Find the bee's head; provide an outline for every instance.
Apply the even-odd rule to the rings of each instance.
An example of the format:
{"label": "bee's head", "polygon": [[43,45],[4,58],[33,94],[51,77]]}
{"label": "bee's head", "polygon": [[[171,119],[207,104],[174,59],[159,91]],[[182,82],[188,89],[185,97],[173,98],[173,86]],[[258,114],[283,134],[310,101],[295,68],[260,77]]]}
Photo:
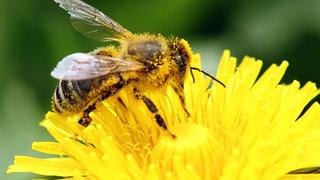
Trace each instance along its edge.
{"label": "bee's head", "polygon": [[181,76],[184,76],[186,73],[186,71],[190,66],[191,61],[192,53],[191,49],[188,43],[188,42],[183,39],[173,39],[169,44],[170,53],[171,58],[178,69],[179,72]]}

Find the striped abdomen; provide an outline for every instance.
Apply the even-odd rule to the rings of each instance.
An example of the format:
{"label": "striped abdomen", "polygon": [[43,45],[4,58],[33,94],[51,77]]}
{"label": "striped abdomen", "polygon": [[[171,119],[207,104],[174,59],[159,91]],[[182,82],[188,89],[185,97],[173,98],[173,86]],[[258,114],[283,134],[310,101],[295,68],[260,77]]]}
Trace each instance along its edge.
{"label": "striped abdomen", "polygon": [[88,95],[91,90],[96,84],[96,80],[87,80],[75,81],[61,80],[55,90],[54,93],[52,105],[54,110],[61,113],[64,112],[79,112],[83,110],[91,100],[88,97]]}

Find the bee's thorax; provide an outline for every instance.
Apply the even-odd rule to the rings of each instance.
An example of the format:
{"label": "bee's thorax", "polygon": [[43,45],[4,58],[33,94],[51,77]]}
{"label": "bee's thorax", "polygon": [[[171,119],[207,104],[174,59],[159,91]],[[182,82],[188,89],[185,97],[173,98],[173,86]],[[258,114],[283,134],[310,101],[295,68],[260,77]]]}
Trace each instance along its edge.
{"label": "bee's thorax", "polygon": [[142,60],[147,60],[151,61],[161,54],[163,48],[159,42],[154,40],[149,40],[151,41],[145,41],[137,42],[130,44],[128,44],[127,51],[128,51],[127,53],[132,56],[135,56]]}

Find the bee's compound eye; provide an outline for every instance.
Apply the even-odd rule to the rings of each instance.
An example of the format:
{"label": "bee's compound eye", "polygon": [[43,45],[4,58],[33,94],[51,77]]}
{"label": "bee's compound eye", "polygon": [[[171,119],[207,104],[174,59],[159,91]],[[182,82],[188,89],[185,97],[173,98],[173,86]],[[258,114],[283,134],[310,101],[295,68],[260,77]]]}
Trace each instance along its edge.
{"label": "bee's compound eye", "polygon": [[145,41],[143,42],[142,42],[131,44],[128,47],[128,54],[135,56],[139,56],[139,57],[147,60],[151,60],[155,57],[160,54],[162,49],[161,44],[157,41]]}
{"label": "bee's compound eye", "polygon": [[179,69],[180,74],[184,74],[186,71],[186,65],[189,63],[190,59],[190,58],[185,47],[186,46],[181,45],[177,45],[179,46],[172,48],[174,49],[173,51],[174,53],[172,55],[174,60],[176,64]]}

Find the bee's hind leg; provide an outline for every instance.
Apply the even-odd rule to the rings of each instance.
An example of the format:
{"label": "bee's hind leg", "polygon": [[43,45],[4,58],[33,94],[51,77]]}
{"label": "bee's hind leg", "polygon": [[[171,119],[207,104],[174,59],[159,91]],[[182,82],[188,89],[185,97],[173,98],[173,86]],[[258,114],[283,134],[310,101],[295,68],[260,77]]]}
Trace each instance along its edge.
{"label": "bee's hind leg", "polygon": [[154,117],[156,122],[159,126],[161,128],[167,132],[172,138],[176,138],[176,136],[170,132],[164,120],[160,114],[159,115],[158,109],[154,103],[153,103],[151,99],[150,99],[144,95],[139,94],[138,90],[135,87],[134,89],[134,93],[137,99],[142,99],[144,103],[147,107],[150,112],[154,114]]}
{"label": "bee's hind leg", "polygon": [[82,116],[78,122],[81,125],[85,127],[86,127],[90,124],[92,120],[89,115],[90,113],[91,112],[96,109],[96,103],[93,103],[93,104],[89,106],[83,111],[83,115]]}

